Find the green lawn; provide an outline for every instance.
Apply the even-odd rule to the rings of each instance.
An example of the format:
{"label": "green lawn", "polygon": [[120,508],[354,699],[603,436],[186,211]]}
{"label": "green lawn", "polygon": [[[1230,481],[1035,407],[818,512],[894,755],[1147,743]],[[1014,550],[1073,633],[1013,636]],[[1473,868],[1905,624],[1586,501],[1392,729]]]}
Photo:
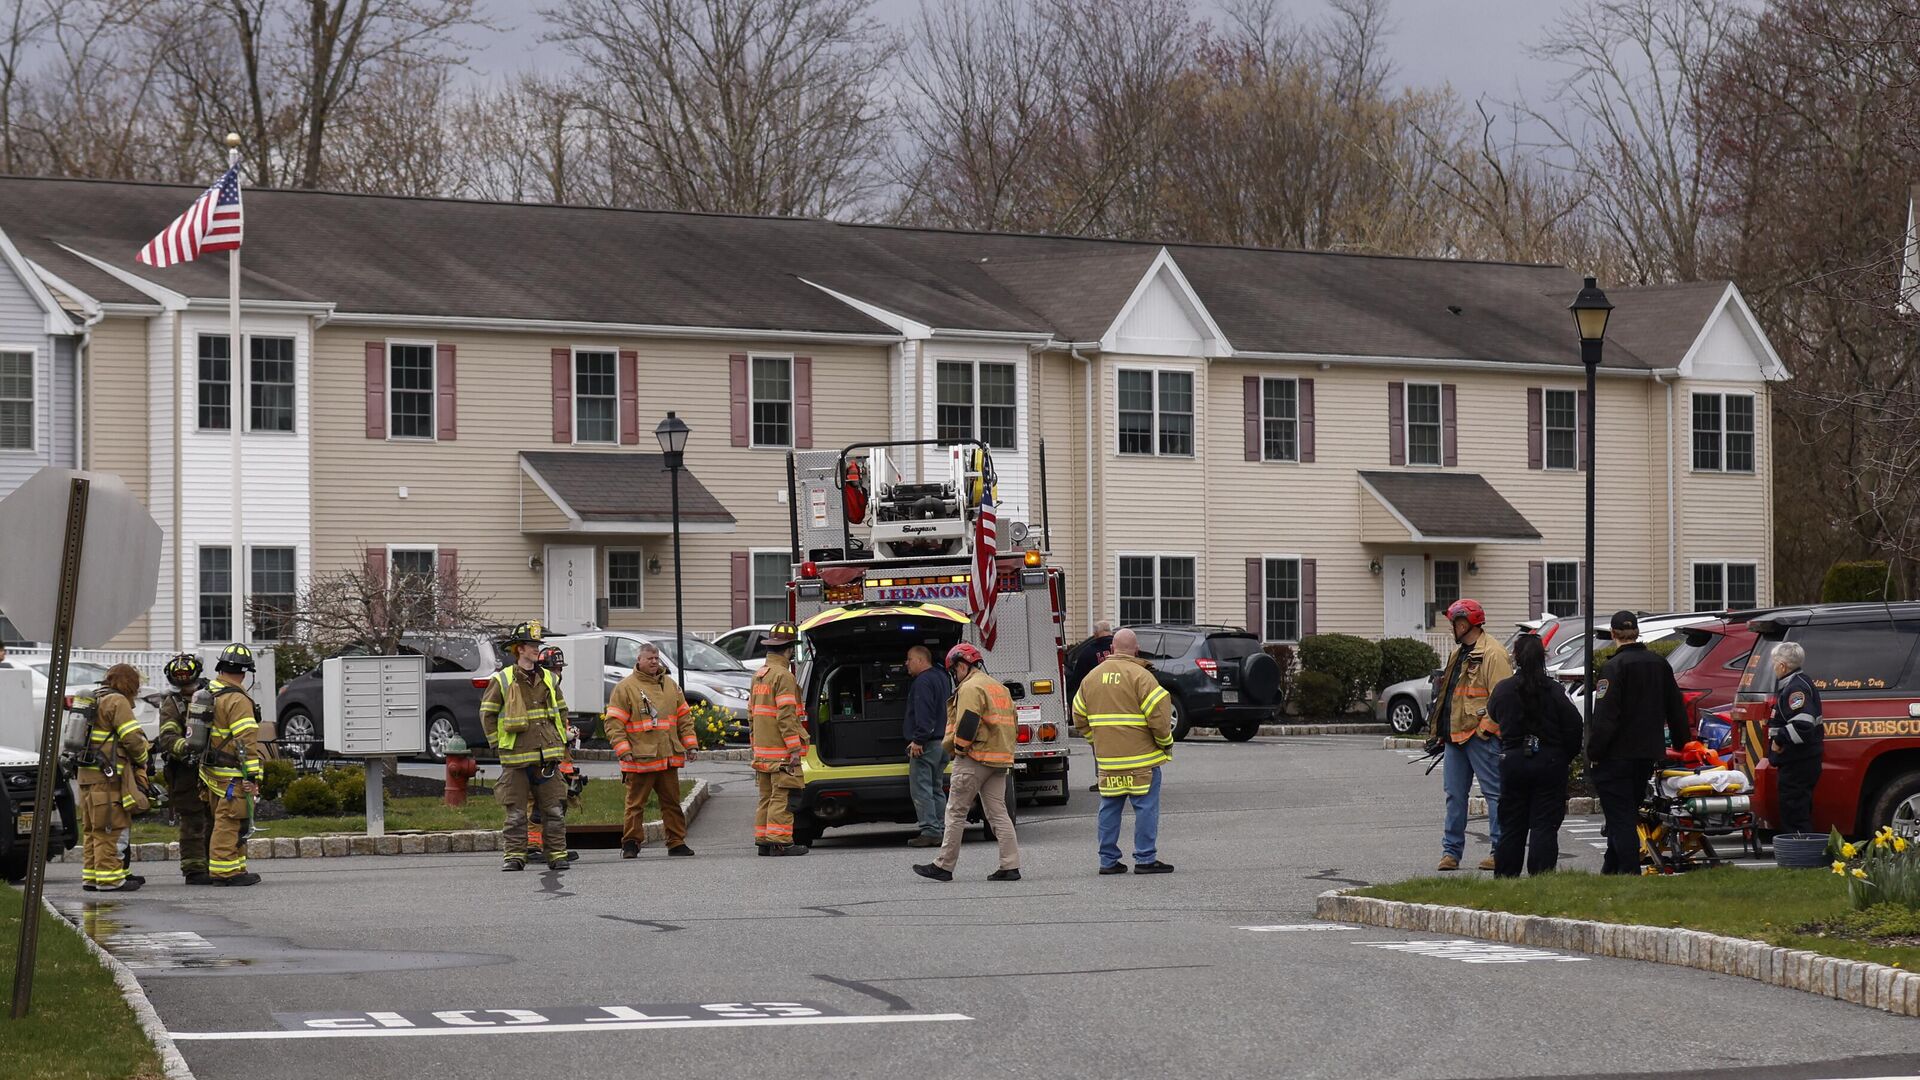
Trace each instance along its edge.
{"label": "green lawn", "polygon": [[[471,795],[464,807],[447,807],[439,796],[391,798],[386,809],[386,827],[389,832],[408,830],[441,831],[501,829],[504,810],[490,794]],[[337,833],[365,833],[364,815],[322,817],[297,817],[257,823],[255,838],[289,838]],[[624,812],[624,786],[614,778],[591,779],[582,795],[582,809],[567,815],[570,824],[611,824],[621,822]],[[157,815],[136,822],[133,828],[133,843],[167,842],[178,839],[177,830]],[[646,820],[660,819],[657,798],[649,796]],[[693,786],[693,780],[682,780],[683,797]]]}
{"label": "green lawn", "polygon": [[1496,880],[1484,877],[1428,877],[1356,890],[1357,895],[1507,912],[1706,931],[1835,956],[1920,968],[1920,921],[1901,912],[1901,917],[1864,918],[1851,910],[1843,881],[1825,870],[1742,869],[1729,867],[1668,876],[1616,877],[1564,871],[1533,878]]}
{"label": "green lawn", "polygon": [[157,1080],[162,1074],[157,1057],[107,971],[88,952],[77,933],[63,921],[44,912],[40,921],[37,964],[31,1011],[23,1021],[9,1020],[22,895],[17,888],[0,887],[0,1042],[0,1075],[15,1080]]}

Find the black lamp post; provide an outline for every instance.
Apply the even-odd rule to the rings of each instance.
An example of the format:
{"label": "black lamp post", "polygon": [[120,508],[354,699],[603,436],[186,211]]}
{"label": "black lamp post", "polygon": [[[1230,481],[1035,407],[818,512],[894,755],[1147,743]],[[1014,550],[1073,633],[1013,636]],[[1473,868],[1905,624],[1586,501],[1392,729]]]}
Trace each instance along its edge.
{"label": "black lamp post", "polygon": [[1587,656],[1583,681],[1584,708],[1589,730],[1593,717],[1594,647],[1596,472],[1595,446],[1596,384],[1597,369],[1601,363],[1605,331],[1612,305],[1593,277],[1586,277],[1581,291],[1569,307],[1575,318],[1581,345],[1581,356],[1586,376],[1585,432],[1586,504],[1586,544],[1582,606],[1584,610]]}
{"label": "black lamp post", "polygon": [[680,513],[678,495],[678,475],[683,466],[684,450],[691,429],[670,410],[656,428],[655,434],[662,451],[664,467],[670,473],[671,513],[673,544],[675,618],[676,637],[674,658],[676,666],[682,670],[684,679],[685,659],[681,560]]}

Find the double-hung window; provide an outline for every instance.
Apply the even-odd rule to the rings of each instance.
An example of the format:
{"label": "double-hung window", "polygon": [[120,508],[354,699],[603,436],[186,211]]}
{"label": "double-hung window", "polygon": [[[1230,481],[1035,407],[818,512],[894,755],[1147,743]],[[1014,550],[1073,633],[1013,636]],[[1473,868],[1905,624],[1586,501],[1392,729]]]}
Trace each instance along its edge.
{"label": "double-hung window", "polygon": [[199,640],[203,643],[231,642],[235,638],[232,606],[231,549],[225,546],[200,546],[197,553],[198,567],[197,579]]}
{"label": "double-hung window", "polygon": [[397,548],[389,549],[389,587],[396,605],[403,610],[397,613],[402,627],[420,627],[430,625],[440,605],[437,548]]}
{"label": "double-hung window", "polygon": [[1693,566],[1693,610],[1700,611],[1740,610],[1758,607],[1757,576],[1757,564],[1734,562],[1695,562]]}
{"label": "double-hung window", "polygon": [[618,392],[617,353],[610,351],[580,351],[574,353],[575,442],[616,445],[619,437],[617,414]]}
{"label": "double-hung window", "polygon": [[1301,634],[1301,561],[1296,558],[1269,558],[1264,560],[1263,629],[1265,641],[1298,641]]}
{"label": "double-hung window", "polygon": [[35,450],[35,421],[34,353],[30,351],[10,351],[0,351],[0,450]]}
{"label": "double-hung window", "polygon": [[1298,461],[1299,380],[1288,378],[1263,378],[1261,384],[1262,457],[1267,461]]}
{"label": "double-hung window", "polygon": [[431,344],[392,343],[388,346],[390,433],[393,438],[432,439],[436,437],[435,402],[435,346]]}
{"label": "double-hung window", "polygon": [[1545,564],[1545,600],[1548,613],[1557,617],[1571,616],[1580,610],[1580,563],[1576,561],[1550,561]]}
{"label": "double-hung window", "polygon": [[1438,384],[1409,383],[1406,387],[1406,460],[1409,465],[1438,466],[1442,464],[1442,387]]}
{"label": "double-hung window", "polygon": [[1117,372],[1118,452],[1126,454],[1173,456],[1192,456],[1194,452],[1194,373],[1187,371],[1165,371],[1122,369]]}
{"label": "double-hung window", "polygon": [[607,550],[607,594],[608,606],[613,609],[640,609],[643,605],[642,576],[645,556],[641,550]]}
{"label": "double-hung window", "polygon": [[197,429],[204,431],[228,430],[231,422],[232,381],[230,339],[228,335],[202,334],[198,336],[197,359]]}
{"label": "double-hung window", "polygon": [[249,549],[250,577],[249,608],[254,629],[254,640],[269,641],[283,640],[291,635],[290,617],[295,605],[296,573],[296,550],[291,547],[256,547]]}
{"label": "double-hung window", "polygon": [[249,431],[292,433],[295,429],[295,343],[292,337],[248,337],[249,354],[248,388],[249,404]]}
{"label": "double-hung window", "polygon": [[1460,561],[1454,560],[1434,560],[1433,565],[1433,600],[1436,607],[1443,612],[1461,597]]}
{"label": "double-hung window", "polygon": [[1692,397],[1692,458],[1694,471],[1721,471],[1735,473],[1755,472],[1755,398],[1752,394],[1729,393],[1694,393]]}
{"label": "double-hung window", "polygon": [[964,361],[939,361],[936,372],[936,437],[942,441],[954,442],[977,439],[994,449],[1013,450],[1017,448],[1017,416],[1016,369],[1014,364]]}
{"label": "double-hung window", "polygon": [[1577,430],[1578,426],[1577,414],[1578,396],[1577,391],[1548,389],[1543,392],[1544,468],[1556,470],[1574,470],[1578,468]]}
{"label": "double-hung window", "polygon": [[1192,624],[1196,619],[1196,559],[1191,556],[1129,556],[1119,557],[1120,620],[1123,625],[1154,623]]}
{"label": "double-hung window", "polygon": [[754,356],[750,358],[751,386],[751,442],[754,447],[789,447],[793,445],[793,361],[791,357]]}
{"label": "double-hung window", "polygon": [[788,617],[787,585],[791,571],[790,553],[783,551],[753,552],[752,557],[751,588],[751,606],[754,624],[768,624],[781,622]]}

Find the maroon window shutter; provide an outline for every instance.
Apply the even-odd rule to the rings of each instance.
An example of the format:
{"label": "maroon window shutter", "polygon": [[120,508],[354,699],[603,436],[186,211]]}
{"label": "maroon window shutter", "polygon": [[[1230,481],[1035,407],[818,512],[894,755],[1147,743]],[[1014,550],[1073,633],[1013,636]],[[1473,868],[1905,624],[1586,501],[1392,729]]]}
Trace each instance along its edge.
{"label": "maroon window shutter", "polygon": [[1442,388],[1443,438],[1443,464],[1447,467],[1457,466],[1457,394],[1455,384],[1444,384]]}
{"label": "maroon window shutter", "polygon": [[554,443],[570,443],[572,439],[571,349],[555,348],[551,350],[552,437]]}
{"label": "maroon window shutter", "polygon": [[439,343],[436,348],[436,369],[435,378],[437,439],[445,441],[457,440],[457,397],[456,346],[451,343]]}
{"label": "maroon window shutter", "polygon": [[1528,468],[1534,470],[1542,469],[1544,464],[1543,407],[1543,392],[1541,388],[1529,388],[1527,392],[1528,425],[1527,438]]}
{"label": "maroon window shutter", "polygon": [[1389,460],[1391,465],[1400,466],[1406,463],[1404,408],[1405,404],[1404,383],[1392,382],[1388,384],[1389,399],[1388,418],[1390,430],[1390,449]]}
{"label": "maroon window shutter", "polygon": [[1588,395],[1584,389],[1576,393],[1576,417],[1575,434],[1577,469],[1583,471],[1587,468],[1586,451],[1587,440],[1586,427],[1587,423]]}
{"label": "maroon window shutter", "polygon": [[436,557],[436,569],[438,581],[440,614],[443,622],[450,622],[459,610],[459,587],[458,550],[450,547],[439,547]]}
{"label": "maroon window shutter", "polygon": [[1315,413],[1314,380],[1310,378],[1298,379],[1298,410],[1299,414],[1298,431],[1298,455],[1300,463],[1313,463],[1315,459]]}
{"label": "maroon window shutter", "polygon": [[1317,634],[1317,564],[1315,559],[1301,559],[1301,636]]}
{"label": "maroon window shutter", "polygon": [[813,404],[811,398],[811,357],[798,356],[793,359],[792,385],[793,389],[793,446],[798,449],[809,449],[813,445],[812,432]]}
{"label": "maroon window shutter", "polygon": [[1259,376],[1244,376],[1243,381],[1243,456],[1246,461],[1259,461],[1263,459],[1261,381]]}
{"label": "maroon window shutter", "polygon": [[1536,560],[1528,562],[1528,582],[1529,598],[1526,619],[1530,620],[1538,617],[1545,607],[1545,562]]}
{"label": "maroon window shutter", "polygon": [[638,419],[638,373],[637,350],[621,350],[619,354],[620,408],[620,442],[624,445],[637,445],[640,437]]}
{"label": "maroon window shutter", "polygon": [[731,354],[729,358],[731,440],[734,447],[746,447],[751,445],[748,358],[745,354]]}
{"label": "maroon window shutter", "polygon": [[387,382],[386,349],[384,342],[365,342],[365,432],[368,439],[385,439],[387,435]]}
{"label": "maroon window shutter", "polygon": [[388,589],[387,568],[387,555],[385,549],[370,547],[365,552],[366,593],[369,599],[369,615],[376,628],[385,625],[385,597]]}
{"label": "maroon window shutter", "polygon": [[749,552],[733,552],[730,557],[731,567],[732,622],[737,626],[747,625],[752,621],[751,560]]}
{"label": "maroon window shutter", "polygon": [[1264,571],[1262,559],[1255,557],[1246,558],[1246,628],[1265,639],[1264,606]]}

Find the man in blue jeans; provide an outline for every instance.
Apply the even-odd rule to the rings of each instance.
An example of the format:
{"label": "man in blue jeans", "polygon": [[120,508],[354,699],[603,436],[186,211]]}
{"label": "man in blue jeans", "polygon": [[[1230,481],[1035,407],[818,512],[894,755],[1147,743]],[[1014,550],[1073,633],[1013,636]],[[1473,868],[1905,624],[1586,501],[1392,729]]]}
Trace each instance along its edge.
{"label": "man in blue jeans", "polygon": [[[1457,646],[1432,705],[1428,753],[1444,753],[1443,782],[1446,798],[1442,856],[1436,869],[1443,871],[1458,870],[1463,856],[1470,789],[1477,776],[1487,807],[1491,845],[1497,850],[1501,834],[1497,805],[1500,794],[1500,734],[1498,726],[1487,714],[1492,688],[1512,674],[1511,662],[1504,648],[1485,632],[1486,615],[1481,605],[1472,599],[1460,599],[1447,610]],[[1484,871],[1495,868],[1490,855],[1479,864]]]}
{"label": "man in blue jeans", "polygon": [[1081,683],[1072,703],[1073,733],[1091,741],[1099,777],[1098,848],[1101,875],[1126,874],[1130,869],[1121,859],[1119,837],[1124,807],[1131,800],[1135,816],[1133,873],[1141,874],[1170,874],[1175,867],[1158,859],[1157,844],[1162,766],[1170,760],[1172,743],[1172,705],[1167,691],[1160,686],[1148,663],[1138,656],[1137,636],[1125,627],[1113,635],[1112,654],[1092,670]]}
{"label": "man in blue jeans", "polygon": [[938,847],[942,843],[947,801],[942,784],[949,759],[943,744],[947,701],[952,695],[952,683],[946,672],[933,664],[930,651],[925,646],[914,646],[908,652],[906,664],[912,680],[903,727],[909,759],[909,783],[919,831],[907,844],[914,847]]}

